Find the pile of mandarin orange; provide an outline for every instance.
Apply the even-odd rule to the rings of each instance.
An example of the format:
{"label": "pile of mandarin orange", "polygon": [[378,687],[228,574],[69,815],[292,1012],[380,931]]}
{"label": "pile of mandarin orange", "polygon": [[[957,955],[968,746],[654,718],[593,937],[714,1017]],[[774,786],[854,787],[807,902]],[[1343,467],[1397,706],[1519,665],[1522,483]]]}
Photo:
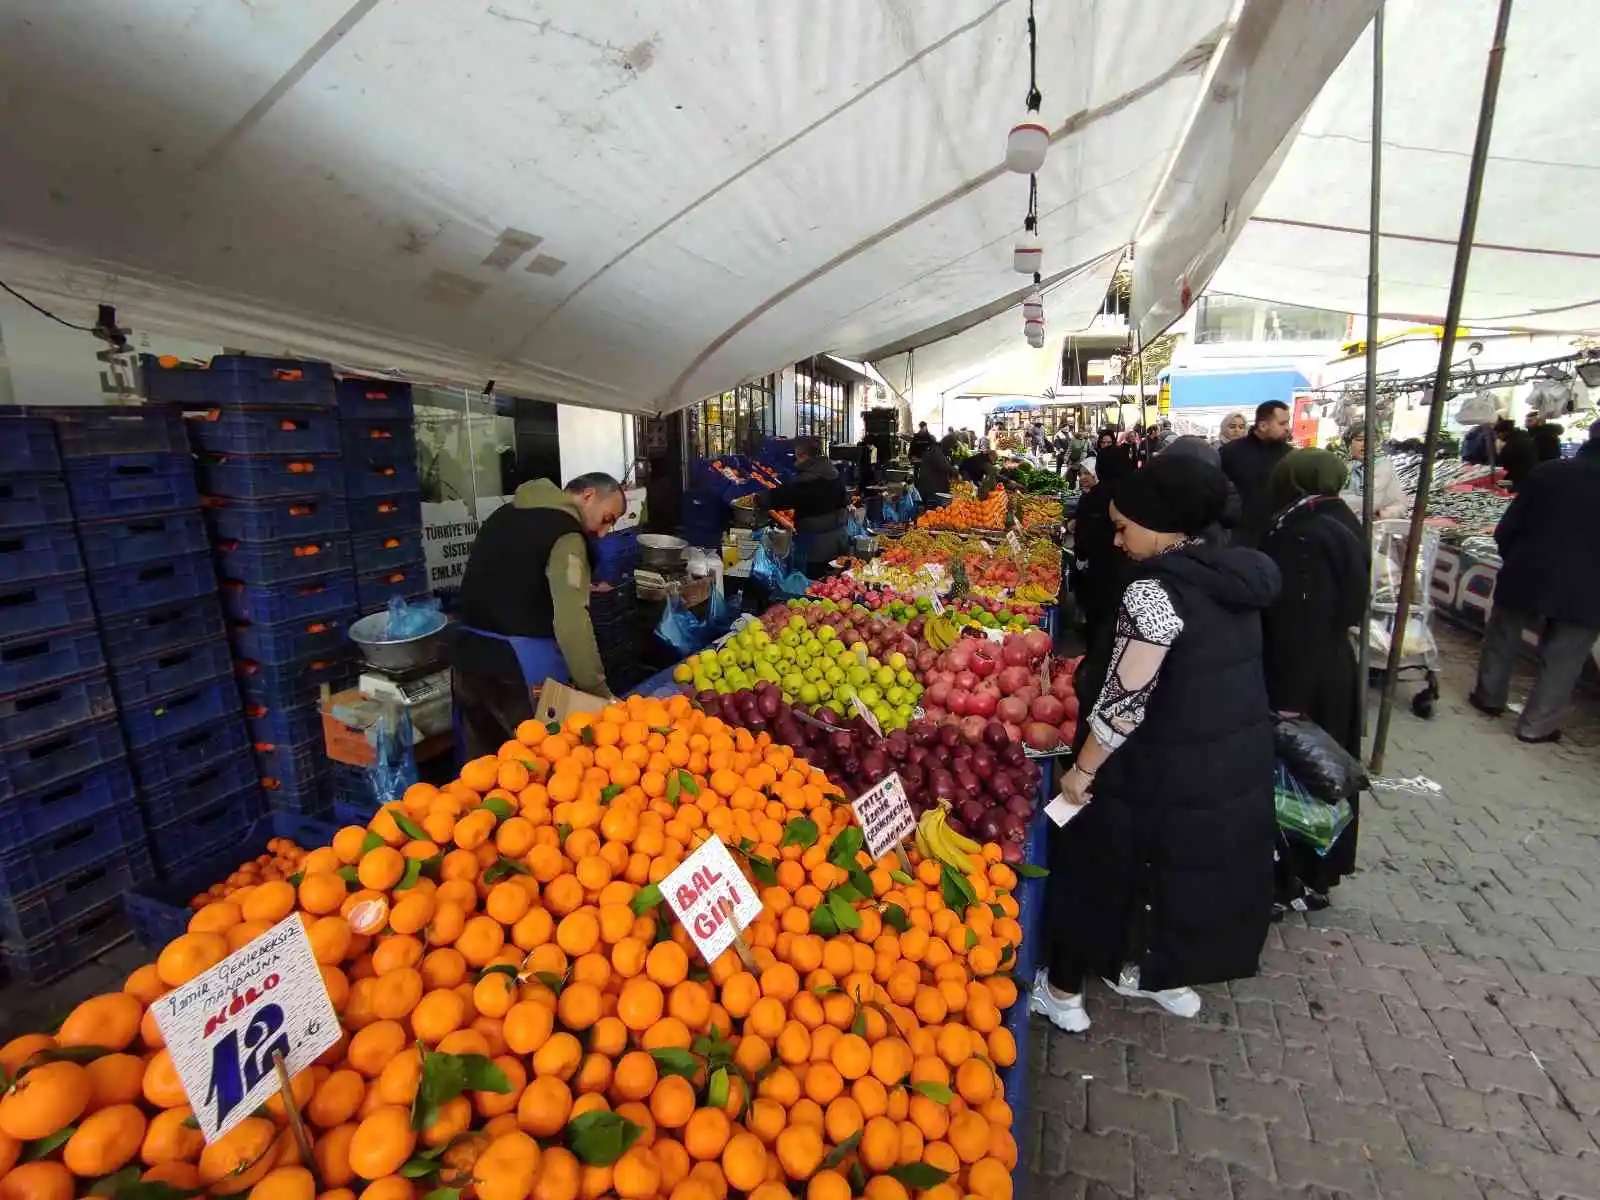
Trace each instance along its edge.
{"label": "pile of mandarin orange", "polygon": [[[787,1200],[1010,1199],[1017,1149],[998,1074],[1017,1054],[1001,1015],[1018,994],[1006,969],[1021,942],[1015,875],[992,845],[965,876],[932,861],[866,858],[849,806],[825,776],[782,746],[698,712],[684,699],[631,698],[556,728],[526,722],[497,755],[473,761],[444,789],[418,784],[363,828],[344,827],[326,848],[276,847],[274,860],[197,899],[190,927],[114,992],[85,1000],[52,1035],[28,1034],[0,1048],[0,1200],[66,1200],[135,1185],[140,1200],[174,1200],[199,1191],[254,1200],[601,1200]],[[303,1157],[280,1097],[209,1145],[203,1142],[150,1005],[295,912],[305,925],[344,1035],[292,1084],[313,1148]],[[654,886],[713,833],[734,851],[764,907],[736,949],[705,965]]]}

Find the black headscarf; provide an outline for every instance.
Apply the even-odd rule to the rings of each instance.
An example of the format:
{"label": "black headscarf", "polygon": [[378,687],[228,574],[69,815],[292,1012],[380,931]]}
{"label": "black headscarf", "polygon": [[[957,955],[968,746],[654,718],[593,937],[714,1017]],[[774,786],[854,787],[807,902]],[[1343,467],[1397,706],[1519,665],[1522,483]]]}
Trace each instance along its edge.
{"label": "black headscarf", "polygon": [[1227,482],[1220,469],[1197,458],[1157,456],[1142,469],[1128,473],[1113,484],[1112,503],[1129,520],[1151,531],[1199,536],[1218,521],[1227,501]]}

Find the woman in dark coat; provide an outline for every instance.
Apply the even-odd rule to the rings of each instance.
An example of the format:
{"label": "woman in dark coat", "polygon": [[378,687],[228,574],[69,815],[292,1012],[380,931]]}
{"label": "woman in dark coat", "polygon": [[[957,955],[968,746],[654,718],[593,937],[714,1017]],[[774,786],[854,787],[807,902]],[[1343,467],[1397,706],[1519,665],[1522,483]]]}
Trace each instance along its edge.
{"label": "woman in dark coat", "polygon": [[[1328,450],[1294,450],[1275,467],[1269,481],[1269,494],[1275,515],[1260,548],[1278,565],[1283,585],[1276,601],[1263,617],[1267,685],[1272,708],[1276,713],[1304,715],[1319,725],[1353,755],[1360,755],[1360,686],[1358,661],[1350,630],[1364,627],[1370,583],[1370,555],[1360,522],[1339,495],[1349,474],[1346,462]],[[1297,847],[1293,863],[1305,888],[1323,894],[1354,869],[1357,828],[1354,819],[1325,857]]]}
{"label": "woman in dark coat", "polygon": [[1109,654],[1080,674],[1091,707],[1081,727],[1076,759],[1061,781],[1064,798],[1082,809],[1052,835],[1049,922],[1054,934],[1046,971],[1036,980],[1030,1005],[1065,1031],[1088,1028],[1082,985],[1090,972],[1102,974],[1118,993],[1152,1000],[1178,1016],[1194,1016],[1201,1005],[1193,986],[1253,975],[1271,913],[1274,836],[1272,728],[1261,659],[1260,613],[1275,597],[1279,578],[1270,560],[1256,551],[1213,546],[1201,536],[1217,522],[1227,498],[1221,470],[1194,458],[1162,456],[1115,484],[1110,512],[1116,544],[1134,564],[1133,578],[1121,595]]}

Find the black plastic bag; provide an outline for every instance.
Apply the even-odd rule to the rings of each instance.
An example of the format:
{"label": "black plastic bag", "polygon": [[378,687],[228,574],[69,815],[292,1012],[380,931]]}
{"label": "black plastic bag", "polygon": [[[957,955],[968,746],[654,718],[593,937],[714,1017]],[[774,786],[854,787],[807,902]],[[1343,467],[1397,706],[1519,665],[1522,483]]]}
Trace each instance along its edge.
{"label": "black plastic bag", "polygon": [[1363,765],[1319,725],[1305,717],[1278,717],[1275,724],[1274,743],[1277,756],[1311,795],[1331,805],[1350,798],[1370,786],[1370,779]]}

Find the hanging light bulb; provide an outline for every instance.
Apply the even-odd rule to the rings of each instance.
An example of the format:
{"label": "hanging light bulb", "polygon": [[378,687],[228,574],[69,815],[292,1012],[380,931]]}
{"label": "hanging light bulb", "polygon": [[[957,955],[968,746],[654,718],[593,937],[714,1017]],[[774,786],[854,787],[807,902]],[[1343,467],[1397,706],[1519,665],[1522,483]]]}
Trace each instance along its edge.
{"label": "hanging light bulb", "polygon": [[1038,171],[1044,162],[1049,143],[1049,130],[1039,117],[1043,98],[1037,86],[1037,27],[1033,5],[1030,0],[1027,21],[1027,33],[1030,75],[1029,89],[1025,101],[1025,112],[1021,120],[1014,125],[1008,134],[1005,164],[1010,171],[1023,174],[1032,174]]}
{"label": "hanging light bulb", "polygon": [[1015,173],[1032,174],[1038,171],[1044,163],[1049,143],[1049,130],[1042,122],[1036,112],[1028,112],[1013,126],[1008,134],[1005,161],[1006,168]]}
{"label": "hanging light bulb", "polygon": [[1037,318],[1029,318],[1024,321],[1024,332],[1030,339],[1036,336],[1043,338],[1045,330],[1044,322],[1042,316]]}
{"label": "hanging light bulb", "polygon": [[1013,267],[1016,272],[1032,276],[1040,273],[1042,268],[1042,247],[1030,228],[1013,246]]}

